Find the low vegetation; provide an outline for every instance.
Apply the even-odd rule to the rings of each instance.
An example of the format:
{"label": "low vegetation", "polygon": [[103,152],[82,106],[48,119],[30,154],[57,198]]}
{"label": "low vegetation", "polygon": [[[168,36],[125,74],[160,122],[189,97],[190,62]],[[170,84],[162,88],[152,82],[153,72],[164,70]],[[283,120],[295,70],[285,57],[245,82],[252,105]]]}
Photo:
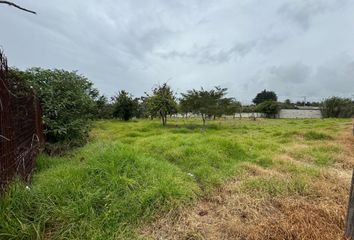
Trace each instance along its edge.
{"label": "low vegetation", "polygon": [[[135,97],[125,90],[120,90],[110,101],[95,88],[90,80],[74,71],[72,72],[56,69],[31,68],[25,71],[11,69],[10,74],[28,84],[28,91],[34,91],[39,99],[43,110],[44,131],[46,138],[46,151],[52,154],[62,154],[67,149],[86,143],[91,126],[91,121],[99,119],[112,119],[116,118],[127,121],[136,118],[160,118],[162,125],[166,125],[168,116],[179,114],[185,117],[192,114],[200,116],[205,126],[207,120],[219,118],[226,115],[235,117],[237,113],[246,112],[259,112],[268,118],[275,118],[279,112],[281,108],[298,108],[288,98],[284,103],[278,102],[278,98],[275,92],[266,90],[259,92],[253,100],[254,105],[244,106],[233,97],[228,96],[228,89],[217,86],[209,90],[203,88],[188,90],[184,93],[177,93],[166,82],[153,88],[150,93],[146,93],[145,96]],[[332,97],[321,103],[321,109],[324,117],[346,118],[354,115],[354,104],[351,99]],[[317,106],[320,104],[307,102],[302,105]]]}
{"label": "low vegetation", "polygon": [[[192,225],[183,231],[177,232],[175,223],[167,224],[163,227],[149,224],[159,224],[169,216],[184,216],[178,209],[193,209],[194,203],[214,196],[215,190],[223,186],[225,182],[233,182],[238,196],[252,196],[257,203],[251,206],[262,204],[256,199],[302,199],[320,195],[315,183],[322,180],[326,170],[338,166],[342,168],[352,168],[354,163],[344,159],[340,153],[344,151],[344,146],[336,144],[343,131],[349,129],[350,121],[344,119],[310,120],[234,120],[214,121],[204,128],[198,119],[170,119],[165,128],[157,121],[143,120],[126,122],[115,120],[104,120],[95,122],[88,144],[81,148],[72,150],[61,156],[40,155],[32,183],[29,187],[18,181],[14,182],[0,200],[0,239],[117,239],[154,238],[167,234],[166,239],[181,238],[197,236],[189,239],[221,239],[209,237],[205,232],[195,230]],[[343,218],[343,208],[329,216],[333,218]],[[337,230],[343,228],[343,220],[333,225]],[[197,216],[214,216],[208,211]],[[330,219],[323,217],[324,227]],[[343,203],[333,203],[333,207]],[[304,202],[308,205],[313,200]]]}
{"label": "low vegetation", "polygon": [[354,102],[353,100],[349,98],[331,97],[322,102],[321,107],[322,114],[324,117],[341,118],[349,118],[354,116]]}

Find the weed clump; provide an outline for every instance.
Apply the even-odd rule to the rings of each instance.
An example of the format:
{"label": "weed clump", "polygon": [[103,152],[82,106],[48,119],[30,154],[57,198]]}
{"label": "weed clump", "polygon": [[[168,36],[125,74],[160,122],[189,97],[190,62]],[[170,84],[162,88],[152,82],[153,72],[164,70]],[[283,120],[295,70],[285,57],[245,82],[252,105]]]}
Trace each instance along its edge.
{"label": "weed clump", "polygon": [[332,140],[333,138],[333,137],[327,134],[320,132],[313,131],[309,131],[304,134],[305,141],[306,140]]}

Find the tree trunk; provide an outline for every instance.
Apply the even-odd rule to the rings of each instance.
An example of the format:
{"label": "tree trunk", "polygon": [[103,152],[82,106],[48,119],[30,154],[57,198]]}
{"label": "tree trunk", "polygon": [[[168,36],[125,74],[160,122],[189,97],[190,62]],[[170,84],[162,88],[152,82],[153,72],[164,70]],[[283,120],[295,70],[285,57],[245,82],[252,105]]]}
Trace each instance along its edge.
{"label": "tree trunk", "polygon": [[165,126],[167,121],[167,115],[160,114],[163,126]]}

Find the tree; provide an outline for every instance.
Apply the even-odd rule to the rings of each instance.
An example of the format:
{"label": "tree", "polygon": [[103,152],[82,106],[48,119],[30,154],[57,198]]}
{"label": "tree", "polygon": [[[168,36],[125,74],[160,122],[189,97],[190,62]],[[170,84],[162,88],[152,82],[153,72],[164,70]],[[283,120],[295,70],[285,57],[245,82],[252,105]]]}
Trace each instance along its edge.
{"label": "tree", "polygon": [[200,114],[203,121],[203,125],[205,125],[207,116],[209,118],[217,116],[223,114],[226,107],[230,102],[230,99],[222,98],[226,95],[227,89],[225,88],[216,87],[209,91],[205,90],[202,88],[199,90],[190,90],[183,94],[180,101],[185,111],[189,111],[195,114]]}
{"label": "tree", "polygon": [[183,116],[187,116],[187,114],[192,112],[192,107],[191,109],[192,103],[188,102],[189,99],[185,98],[180,98],[179,101],[178,108],[178,112],[180,112]]}
{"label": "tree", "polygon": [[211,98],[210,105],[211,103],[210,107],[211,113],[209,114],[208,115],[209,118],[213,117],[214,121],[216,117],[220,117],[221,115],[225,113],[226,109],[231,102],[232,99],[231,98],[227,98],[223,97],[227,94],[227,88],[222,88],[218,86],[215,87],[215,88],[209,91],[209,94]]}
{"label": "tree", "polygon": [[89,124],[89,120],[93,118],[93,113],[95,106],[95,101],[98,97],[98,93],[97,89],[93,88],[93,84],[85,77],[74,72],[56,69],[52,70],[37,68],[32,68],[23,72],[12,68],[11,73],[27,82],[34,90],[40,101],[42,108],[46,139],[48,143],[63,143],[73,145],[80,144],[86,140],[88,136]]}
{"label": "tree", "polygon": [[93,112],[93,114],[94,118],[99,119],[108,119],[113,117],[113,107],[111,103],[109,103],[107,97],[104,96],[104,95],[100,95],[95,101],[95,106]]}
{"label": "tree", "polygon": [[139,97],[141,98],[134,98],[133,103],[134,101],[134,116],[137,118],[142,118],[147,117],[147,108],[146,104],[144,100],[144,97]]}
{"label": "tree", "polygon": [[223,112],[224,114],[229,115],[233,115],[231,116],[235,117],[235,115],[238,111],[240,113],[242,110],[242,106],[240,102],[235,100],[234,98],[230,98],[226,105],[224,105]]}
{"label": "tree", "polygon": [[112,99],[114,100],[113,107],[113,117],[116,117],[121,119],[125,121],[132,119],[136,110],[136,104],[133,99],[131,95],[127,92],[123,90],[119,92],[117,96]]}
{"label": "tree", "polygon": [[255,111],[255,105],[244,105],[246,106],[242,106],[242,112],[245,113],[254,113]]}
{"label": "tree", "polygon": [[258,93],[254,99],[253,98],[253,103],[258,104],[259,104],[266,101],[277,101],[277,95],[272,91],[263,90],[262,92]]}
{"label": "tree", "polygon": [[346,118],[349,118],[354,116],[354,101],[353,101],[349,98],[332,97],[327,99],[321,103],[321,110],[323,117]]}
{"label": "tree", "polygon": [[150,116],[153,117],[158,115],[160,118],[163,125],[165,126],[167,122],[167,116],[169,115],[177,112],[177,106],[176,99],[172,90],[167,84],[168,83],[163,83],[165,84],[160,85],[152,90],[152,95],[147,94],[147,98],[145,100],[147,105],[147,109]]}
{"label": "tree", "polygon": [[263,102],[257,105],[255,110],[258,112],[264,113],[268,118],[275,118],[275,116],[279,113],[280,109],[280,107],[278,103],[275,101],[270,100]]}

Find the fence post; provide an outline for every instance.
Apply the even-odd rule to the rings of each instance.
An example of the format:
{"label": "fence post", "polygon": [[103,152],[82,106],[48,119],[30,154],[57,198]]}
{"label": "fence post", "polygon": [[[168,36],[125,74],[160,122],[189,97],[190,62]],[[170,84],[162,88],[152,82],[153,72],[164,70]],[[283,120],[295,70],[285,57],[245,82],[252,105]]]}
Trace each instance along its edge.
{"label": "fence post", "polygon": [[3,53],[0,48],[0,105],[1,103],[0,110],[0,167],[0,191],[11,180],[16,170],[16,167],[12,160],[15,159],[15,147],[13,125],[12,112],[9,92],[7,90],[7,73],[8,69],[7,64],[7,60]]}

